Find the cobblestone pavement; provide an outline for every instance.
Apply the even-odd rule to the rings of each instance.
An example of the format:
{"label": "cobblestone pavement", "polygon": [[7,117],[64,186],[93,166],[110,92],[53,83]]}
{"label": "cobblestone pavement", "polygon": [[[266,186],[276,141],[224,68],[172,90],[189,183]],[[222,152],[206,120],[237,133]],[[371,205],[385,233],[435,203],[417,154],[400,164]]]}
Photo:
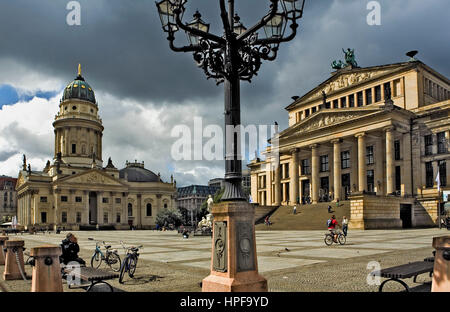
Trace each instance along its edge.
{"label": "cobblestone pavement", "polygon": [[[367,280],[370,270],[367,265],[374,260],[383,268],[420,260],[432,255],[432,237],[450,234],[447,230],[431,229],[414,229],[412,230],[390,230],[350,231],[346,245],[325,246],[323,238],[326,231],[261,231],[256,233],[259,272],[267,278],[270,291],[284,292],[297,291],[359,291],[370,292],[378,290],[378,286],[368,284]],[[88,240],[89,237],[112,244],[113,248],[117,248],[123,259],[124,251],[119,243],[122,239],[126,245],[143,245],[134,279],[126,277],[125,284],[121,285],[115,280],[111,282],[113,286],[124,291],[201,291],[199,284],[209,273],[211,250],[211,237],[196,237],[184,239],[177,232],[143,231],[113,231],[85,232],[74,232],[78,239],[81,250],[80,254],[89,264],[95,245],[95,241]],[[59,234],[13,235],[9,239],[23,239],[27,249],[44,244],[60,244],[66,233]],[[5,281],[9,291],[30,291],[31,281]],[[425,274],[419,277],[418,282],[431,281],[430,277]],[[402,289],[396,286],[386,290],[398,291]],[[31,276],[31,267],[26,266],[27,274]],[[413,285],[412,280],[407,280],[409,285]],[[0,266],[0,273],[4,268]]]}

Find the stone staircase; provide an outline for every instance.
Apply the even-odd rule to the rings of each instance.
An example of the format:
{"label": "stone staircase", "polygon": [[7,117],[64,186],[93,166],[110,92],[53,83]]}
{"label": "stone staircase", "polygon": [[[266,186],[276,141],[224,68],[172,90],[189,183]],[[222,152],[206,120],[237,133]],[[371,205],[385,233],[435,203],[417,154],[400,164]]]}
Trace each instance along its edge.
{"label": "stone staircase", "polygon": [[[270,218],[272,224],[270,227],[263,224],[256,224],[256,230],[327,230],[326,222],[333,214],[341,225],[344,214],[349,220],[350,214],[350,201],[343,201],[338,208],[335,203],[320,203],[312,205],[297,205],[297,214],[293,215],[293,206],[282,206],[274,211]],[[328,213],[328,207],[330,204],[332,208],[333,213]]]}
{"label": "stone staircase", "polygon": [[264,220],[266,216],[271,214],[279,207],[273,206],[263,206],[255,205],[255,224],[265,223],[264,222]]}

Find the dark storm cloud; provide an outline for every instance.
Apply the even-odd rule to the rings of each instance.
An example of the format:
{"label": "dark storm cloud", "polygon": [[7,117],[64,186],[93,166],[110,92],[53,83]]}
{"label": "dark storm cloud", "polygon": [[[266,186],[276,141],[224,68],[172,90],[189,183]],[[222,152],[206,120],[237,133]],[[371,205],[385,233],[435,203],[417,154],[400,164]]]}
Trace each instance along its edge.
{"label": "dark storm cloud", "polygon": [[25,150],[27,151],[31,151],[31,156],[36,157],[44,156],[48,156],[50,151],[52,151],[52,147],[53,143],[52,138],[46,135],[41,135],[33,133],[28,130],[21,127],[17,122],[13,122],[13,123],[6,127],[0,132],[0,136],[7,140],[10,144],[11,148],[23,154]]}

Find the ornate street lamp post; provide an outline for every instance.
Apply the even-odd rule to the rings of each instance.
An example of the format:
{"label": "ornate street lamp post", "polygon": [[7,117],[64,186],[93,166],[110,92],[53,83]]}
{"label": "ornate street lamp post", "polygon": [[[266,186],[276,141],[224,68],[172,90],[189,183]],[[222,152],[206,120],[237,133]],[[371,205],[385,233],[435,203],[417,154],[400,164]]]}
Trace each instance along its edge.
{"label": "ornate street lamp post", "polygon": [[[233,0],[219,0],[221,16],[224,32],[222,37],[209,33],[209,25],[202,20],[198,10],[194,15],[194,20],[187,24],[182,22],[187,0],[163,0],[156,3],[164,31],[168,33],[169,47],[176,52],[191,52],[198,66],[202,68],[208,79],[215,79],[217,84],[224,83],[225,89],[225,124],[226,128],[225,143],[226,147],[225,164],[225,189],[221,203],[213,207],[214,223],[213,245],[211,273],[203,282],[203,291],[258,291],[267,290],[267,281],[257,273],[256,249],[254,233],[254,208],[246,202],[246,198],[242,190],[242,159],[239,151],[241,142],[241,138],[238,126],[240,126],[240,80],[249,81],[258,73],[263,60],[272,61],[276,59],[280,43],[292,40],[296,35],[298,26],[297,21],[302,17],[305,0],[271,0],[269,13],[253,26],[247,29],[240,21],[240,17],[235,13]],[[175,35],[180,29],[186,32],[190,46],[176,47],[174,43]],[[285,37],[285,30],[290,23],[291,33]],[[264,29],[265,38],[259,38],[262,29]]]}

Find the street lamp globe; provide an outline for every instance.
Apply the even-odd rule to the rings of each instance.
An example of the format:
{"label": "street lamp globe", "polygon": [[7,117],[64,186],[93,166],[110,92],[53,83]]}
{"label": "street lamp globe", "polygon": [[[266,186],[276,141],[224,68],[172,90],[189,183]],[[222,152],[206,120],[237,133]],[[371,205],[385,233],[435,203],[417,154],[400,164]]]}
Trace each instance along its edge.
{"label": "street lamp globe", "polygon": [[286,27],[285,19],[285,15],[281,14],[282,13],[277,13],[264,27],[265,34],[268,39],[274,38],[279,38],[283,37]]}
{"label": "street lamp globe", "polygon": [[234,33],[238,35],[238,36],[244,33],[247,29],[240,21],[240,18],[238,14],[235,14],[234,19],[233,29]]}
{"label": "street lamp globe", "polygon": [[282,0],[282,3],[288,19],[296,20],[302,17],[304,8],[305,0]]}
{"label": "street lamp globe", "polygon": [[176,8],[180,8],[180,20],[184,13],[184,9],[183,5],[187,0],[163,0],[156,3],[162,26],[165,32],[175,32],[179,29],[176,23],[176,15],[174,11]]}
{"label": "street lamp globe", "polygon": [[[186,26],[188,26],[193,29],[199,30],[205,32],[203,33],[208,33],[209,31],[210,25],[205,23],[201,18],[201,14],[197,10],[193,16],[195,18]],[[199,44],[199,36],[191,33],[186,31],[188,39],[191,45],[195,45]]]}

